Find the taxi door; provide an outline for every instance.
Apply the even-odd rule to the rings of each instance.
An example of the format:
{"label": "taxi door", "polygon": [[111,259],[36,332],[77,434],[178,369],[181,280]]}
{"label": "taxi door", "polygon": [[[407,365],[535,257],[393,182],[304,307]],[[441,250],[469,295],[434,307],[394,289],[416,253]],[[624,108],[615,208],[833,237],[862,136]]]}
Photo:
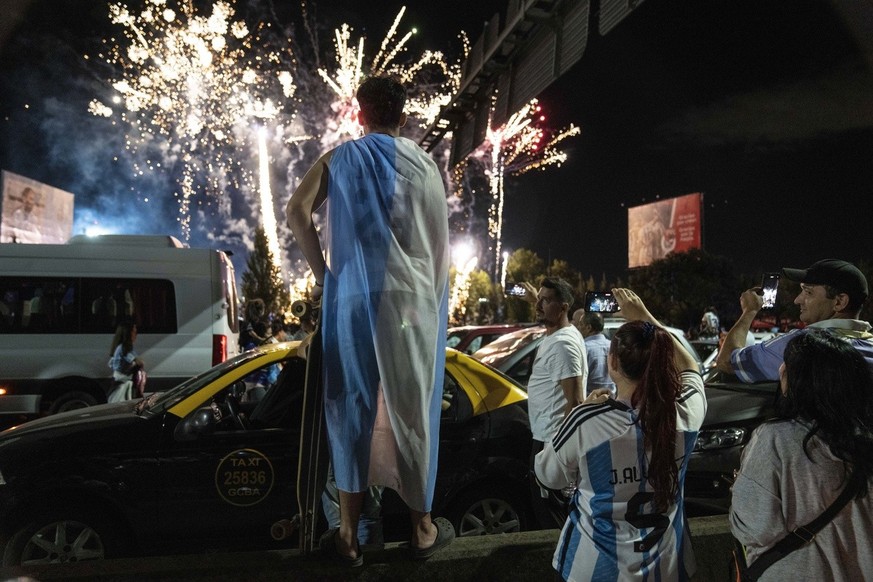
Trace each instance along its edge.
{"label": "taxi door", "polygon": [[[290,519],[297,513],[296,490],[299,451],[300,411],[299,384],[302,380],[294,366],[288,366],[274,386],[244,415],[242,424],[223,419],[214,432],[197,436],[192,440],[181,439],[170,421],[166,426],[165,447],[161,450],[159,461],[164,501],[161,505],[165,518],[164,541],[184,545],[189,543],[208,548],[250,549],[292,546],[291,540],[275,543],[270,534],[271,525],[281,519]],[[280,382],[288,390],[280,392]],[[218,393],[216,401],[220,402],[222,395]]]}

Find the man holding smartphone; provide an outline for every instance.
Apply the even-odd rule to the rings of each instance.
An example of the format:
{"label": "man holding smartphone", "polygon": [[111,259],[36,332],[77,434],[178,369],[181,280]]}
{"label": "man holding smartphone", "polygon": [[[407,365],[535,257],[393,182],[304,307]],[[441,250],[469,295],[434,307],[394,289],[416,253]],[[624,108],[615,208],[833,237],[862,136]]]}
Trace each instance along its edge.
{"label": "man holding smartphone", "polygon": [[808,327],[777,336],[759,344],[743,347],[752,322],[763,305],[762,288],[755,288],[745,291],[740,298],[742,314],[726,336],[717,356],[716,366],[720,371],[736,375],[742,382],[749,383],[779,380],[785,346],[793,338],[811,328],[829,329],[843,337],[859,350],[873,370],[873,336],[870,323],[857,319],[868,296],[868,285],[865,275],[854,265],[843,260],[827,259],[816,262],[807,269],[782,268],[782,275],[789,279],[800,283],[801,289],[794,301],[800,308],[800,318]]}

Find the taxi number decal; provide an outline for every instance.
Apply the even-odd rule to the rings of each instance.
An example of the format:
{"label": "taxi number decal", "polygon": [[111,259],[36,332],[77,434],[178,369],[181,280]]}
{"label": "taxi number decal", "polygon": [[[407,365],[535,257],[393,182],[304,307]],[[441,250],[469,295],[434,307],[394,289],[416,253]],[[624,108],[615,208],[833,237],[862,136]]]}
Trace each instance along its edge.
{"label": "taxi number decal", "polygon": [[237,506],[249,506],[254,505],[265,499],[273,487],[275,478],[273,468],[268,458],[259,451],[252,449],[239,449],[228,454],[220,461],[216,470],[215,479],[216,489],[223,500],[230,504]]}
{"label": "taxi number decal", "polygon": [[251,485],[249,484],[263,485],[267,482],[266,473],[265,471],[224,471],[224,486],[239,485]]}

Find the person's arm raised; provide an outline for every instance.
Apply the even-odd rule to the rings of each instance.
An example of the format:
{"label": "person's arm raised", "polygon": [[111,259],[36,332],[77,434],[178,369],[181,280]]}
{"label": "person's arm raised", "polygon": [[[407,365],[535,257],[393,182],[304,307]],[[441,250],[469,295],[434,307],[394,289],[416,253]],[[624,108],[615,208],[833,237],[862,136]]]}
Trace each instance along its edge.
{"label": "person's arm raised", "polygon": [[[624,316],[629,321],[641,320],[663,328],[665,328],[648,310],[640,297],[630,289],[622,288],[617,288],[612,290]],[[685,348],[673,334],[666,330],[674,343],[674,360],[678,370],[690,370],[699,371],[699,366],[696,359]]]}
{"label": "person's arm raised", "polygon": [[751,325],[763,305],[763,295],[759,293],[761,288],[753,288],[741,293],[740,302],[742,313],[736,322],[728,332],[723,340],[716,358],[716,367],[719,371],[730,374],[735,374],[730,359],[734,350],[745,347],[748,332],[750,331]]}

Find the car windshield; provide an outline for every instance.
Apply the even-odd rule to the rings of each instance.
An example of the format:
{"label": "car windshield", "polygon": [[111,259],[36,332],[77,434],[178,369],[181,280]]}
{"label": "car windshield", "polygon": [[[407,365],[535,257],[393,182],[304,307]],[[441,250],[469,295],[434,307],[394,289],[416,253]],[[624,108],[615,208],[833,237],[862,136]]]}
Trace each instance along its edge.
{"label": "car windshield", "polygon": [[136,411],[140,413],[151,410],[165,410],[171,407],[203,386],[217,379],[232,369],[245,363],[263,356],[263,352],[252,350],[238,355],[202,373],[187,380],[173,388],[164,392],[152,394],[146,398],[137,406]]}
{"label": "car windshield", "polygon": [[473,357],[480,361],[489,365],[496,369],[501,369],[504,362],[526,346],[539,339],[545,332],[545,328],[541,326],[521,330],[503,335],[474,353]]}

